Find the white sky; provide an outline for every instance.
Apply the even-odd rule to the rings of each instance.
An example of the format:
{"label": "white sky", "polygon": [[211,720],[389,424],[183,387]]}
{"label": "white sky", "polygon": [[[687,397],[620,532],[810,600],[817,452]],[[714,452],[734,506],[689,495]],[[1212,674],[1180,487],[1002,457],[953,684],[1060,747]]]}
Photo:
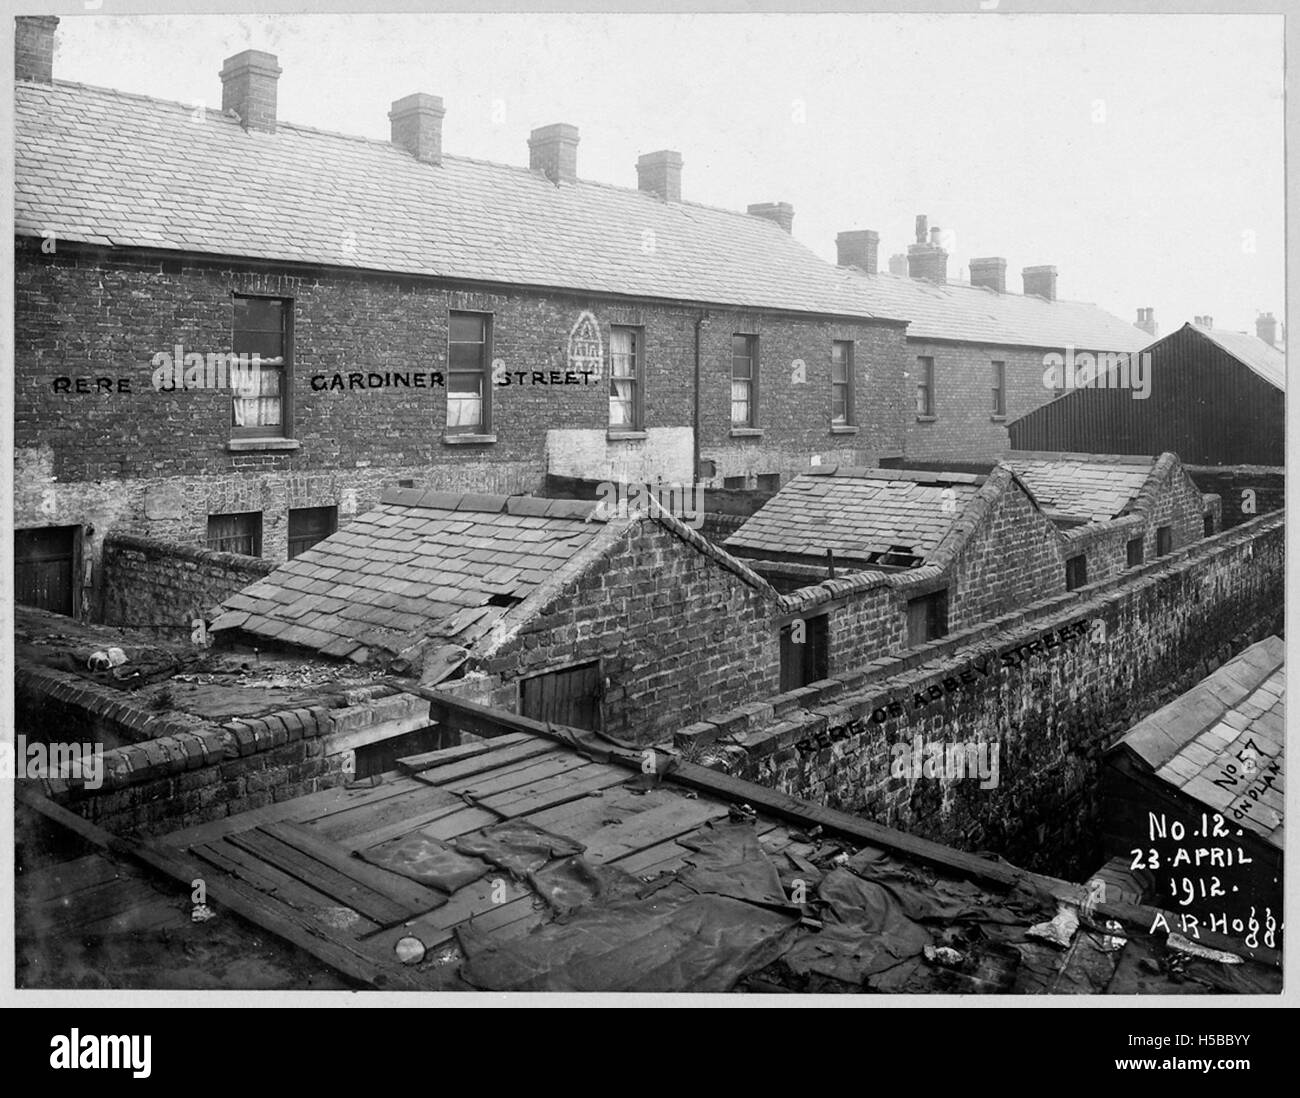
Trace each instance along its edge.
{"label": "white sky", "polygon": [[683,153],[683,197],[736,210],[758,201],[792,201],[795,236],[832,262],[837,231],[870,227],[881,233],[881,266],[910,242],[917,212],[954,234],[948,273],[955,278],[971,256],[1006,256],[1009,288],[1019,292],[1022,266],[1054,263],[1061,297],[1093,301],[1132,323],[1138,306],[1154,306],[1162,335],[1198,314],[1210,314],[1217,326],[1252,331],[1258,310],[1283,315],[1283,159],[1282,18],[1277,16],[841,15],[662,15],[435,14],[330,16],[62,16],[56,50],[55,77],[220,107],[220,63],[243,48],[267,49],[280,57],[279,116],[288,121],[387,140],[390,102],[417,90],[444,97],[444,152],[525,165],[529,129],[560,120],[580,127],[579,176],[634,187],[637,155],[667,146]]}

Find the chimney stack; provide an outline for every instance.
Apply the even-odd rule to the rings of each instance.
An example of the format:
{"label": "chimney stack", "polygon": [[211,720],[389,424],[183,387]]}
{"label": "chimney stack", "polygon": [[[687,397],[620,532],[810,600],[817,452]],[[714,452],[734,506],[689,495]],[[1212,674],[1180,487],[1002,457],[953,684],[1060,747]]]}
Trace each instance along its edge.
{"label": "chimney stack", "polygon": [[1193,323],[1196,326],[1203,327],[1208,329],[1213,328],[1213,318],[1207,315],[1205,316],[1194,316]]}
{"label": "chimney stack", "polygon": [[442,159],[442,121],[445,114],[442,98],[424,93],[415,93],[393,102],[388,116],[391,128],[391,143],[406,150],[418,160],[432,164],[440,164]]}
{"label": "chimney stack", "polygon": [[528,141],[530,156],[529,167],[533,170],[540,170],[554,183],[564,182],[573,183],[577,181],[577,148],[579,141],[578,127],[564,123],[556,123],[532,130]]}
{"label": "chimney stack", "polygon": [[1155,319],[1153,308],[1139,308],[1137,311],[1137,318],[1136,327],[1146,332],[1153,337],[1158,336],[1158,325]]}
{"label": "chimney stack", "polygon": [[938,243],[941,233],[938,227],[929,230],[927,215],[917,215],[915,223],[916,243],[909,245],[907,256],[908,273],[910,277],[942,283],[946,283],[948,254]]}
{"label": "chimney stack", "polygon": [[1025,296],[1034,295],[1042,297],[1049,301],[1056,300],[1057,269],[1050,264],[1023,268],[1022,273]]}
{"label": "chimney stack", "polygon": [[226,59],[219,75],[223,85],[222,110],[237,113],[243,128],[272,133],[276,130],[277,83],[282,70],[278,65],[276,56],[267,52],[249,49]]}
{"label": "chimney stack", "polygon": [[907,276],[908,270],[907,257],[901,253],[897,253],[890,256],[888,263],[888,267],[890,275]]}
{"label": "chimney stack", "polygon": [[1006,292],[1006,275],[1007,259],[1000,257],[982,257],[969,260],[970,276],[970,284],[991,289],[1001,294]]}
{"label": "chimney stack", "polygon": [[17,16],[15,20],[15,79],[51,83],[55,30],[60,21],[57,16]]}
{"label": "chimney stack", "polygon": [[679,152],[671,150],[660,150],[640,156],[637,161],[638,190],[653,194],[668,202],[681,202],[681,176],[683,160]]}
{"label": "chimney stack", "polygon": [[879,234],[872,230],[843,231],[837,235],[836,241],[838,265],[858,268],[871,275],[877,274]]}
{"label": "chimney stack", "polygon": [[1272,312],[1268,312],[1258,316],[1256,322],[1257,337],[1272,346],[1276,347],[1278,338],[1277,333],[1277,322]]}
{"label": "chimney stack", "polygon": [[787,233],[791,233],[794,213],[793,206],[785,201],[776,203],[766,203],[752,204],[747,207],[748,214],[772,221],[778,225]]}

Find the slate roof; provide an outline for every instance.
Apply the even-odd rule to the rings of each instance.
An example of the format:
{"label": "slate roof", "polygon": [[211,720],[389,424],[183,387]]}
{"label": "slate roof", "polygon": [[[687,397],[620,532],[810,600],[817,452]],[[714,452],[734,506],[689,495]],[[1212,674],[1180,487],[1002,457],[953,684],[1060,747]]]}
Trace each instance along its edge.
{"label": "slate roof", "polygon": [[[750,556],[800,555],[821,560],[830,548],[837,562],[864,565],[921,563],[938,545],[959,514],[974,497],[984,478],[961,474],[837,467],[802,474],[788,483],[723,544],[726,550]],[[885,556],[892,549],[919,559],[909,561]]]}
{"label": "slate roof", "polygon": [[1128,352],[1142,349],[1152,341],[1150,335],[1092,304],[998,292],[987,288],[952,282],[944,284],[885,273],[870,275],[855,271],[861,283],[863,304],[875,315],[904,317],[910,321],[907,333],[909,339],[959,340],[991,344],[1063,350],[1067,345],[1079,350]]}
{"label": "slate roof", "polygon": [[[1285,768],[1285,642],[1274,635],[1248,648],[1187,692],[1133,727],[1119,742],[1149,766],[1155,776],[1214,811],[1222,813],[1231,826],[1246,827],[1281,850],[1284,844]],[[1216,781],[1229,782],[1236,776],[1236,786],[1216,785]],[[1231,764],[1236,774],[1224,769]]]}
{"label": "slate roof", "polygon": [[73,83],[20,81],[15,90],[15,221],[17,234],[32,236],[53,228],[63,239],[115,246],[138,246],[436,276],[843,315],[875,316],[853,272],[826,263],[767,219],[686,202],[669,204],[641,191],[588,182],[555,185],[539,172],[450,155],[435,167],[388,143],[279,122],[275,133],[244,130],[234,119],[211,109],[199,119],[193,106]]}
{"label": "slate roof", "polygon": [[381,654],[400,654],[426,638],[467,648],[605,528],[594,512],[597,503],[389,488],[382,496],[380,505],[223,603],[225,612],[212,624],[215,630],[229,629],[361,663]]}
{"label": "slate roof", "polygon": [[1279,390],[1285,391],[1286,360],[1284,352],[1248,333],[1193,326],[1194,330],[1232,356]]}
{"label": "slate roof", "polygon": [[1046,515],[1054,519],[1081,519],[1091,522],[1108,521],[1124,513],[1152,474],[1155,464],[1154,459],[1144,462],[1112,462],[1079,460],[1067,458],[1060,460],[1006,457],[1002,461],[1017,474],[1034,495]]}

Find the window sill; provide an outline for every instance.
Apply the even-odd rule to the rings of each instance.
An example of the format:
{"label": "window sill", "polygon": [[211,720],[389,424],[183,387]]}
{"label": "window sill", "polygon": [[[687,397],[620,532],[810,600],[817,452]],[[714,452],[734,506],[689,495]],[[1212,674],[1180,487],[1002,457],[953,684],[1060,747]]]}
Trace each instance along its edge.
{"label": "window sill", "polygon": [[637,429],[632,430],[610,429],[607,432],[607,440],[612,441],[631,441],[644,440],[648,438],[648,431]]}
{"label": "window sill", "polygon": [[447,445],[478,445],[495,444],[498,437],[494,434],[464,433],[444,433],[442,442]]}
{"label": "window sill", "polygon": [[1008,420],[1006,415],[993,415],[990,417],[990,421],[996,423],[1004,423]]}
{"label": "window sill", "polygon": [[300,449],[301,443],[299,439],[282,438],[239,438],[227,440],[226,448],[228,452],[269,451],[294,451]]}
{"label": "window sill", "polygon": [[919,423],[932,423],[937,421],[938,417],[935,415],[917,415],[915,420]]}
{"label": "window sill", "polygon": [[858,425],[844,424],[833,424],[830,429],[831,434],[848,435],[854,435],[858,434],[860,429]]}
{"label": "window sill", "polygon": [[730,437],[735,438],[761,438],[763,435],[763,429],[759,428],[743,427],[733,427],[730,430]]}

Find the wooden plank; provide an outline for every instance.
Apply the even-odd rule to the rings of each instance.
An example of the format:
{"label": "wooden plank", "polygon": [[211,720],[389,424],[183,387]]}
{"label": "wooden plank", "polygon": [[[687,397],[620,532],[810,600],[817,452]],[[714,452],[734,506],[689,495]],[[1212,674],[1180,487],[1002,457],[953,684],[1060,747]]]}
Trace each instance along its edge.
{"label": "wooden plank", "polygon": [[[471,807],[458,801],[450,805],[442,805],[435,809],[411,815],[405,815],[394,821],[366,831],[349,835],[338,841],[342,848],[356,851],[367,850],[384,842],[423,830],[438,821],[461,812]],[[491,818],[496,814],[486,813]]]}
{"label": "wooden plank", "polygon": [[435,813],[439,814],[465,806],[465,802],[458,796],[432,786],[420,785],[418,789],[387,800],[350,809],[319,820],[309,821],[309,828],[325,839],[341,844],[357,836],[416,819],[423,814]]}
{"label": "wooden plank", "polygon": [[527,740],[490,752],[485,755],[440,767],[435,772],[422,774],[422,780],[441,785],[445,783],[493,770],[504,769],[513,764],[545,756],[567,754],[564,749],[552,741],[533,737]]}
{"label": "wooden plank", "polygon": [[474,798],[482,806],[509,818],[524,816],[553,806],[587,798],[591,793],[622,784],[629,779],[628,773],[620,768],[594,763],[588,763],[583,766],[491,796]]}
{"label": "wooden plank", "polygon": [[14,882],[19,903],[35,903],[54,896],[69,896],[83,889],[110,881],[122,874],[121,866],[101,853],[92,853],[70,861],[21,873],[15,873]]}
{"label": "wooden plank", "polygon": [[128,910],[85,925],[79,933],[86,936],[105,937],[120,934],[142,934],[163,927],[179,929],[191,921],[175,901],[169,901],[155,893],[152,898],[148,898]]}
{"label": "wooden plank", "polygon": [[[362,940],[361,946],[378,957],[392,957],[396,944],[402,937],[411,936],[418,938],[430,951],[453,939],[455,927],[475,916],[534,893],[525,885],[511,879],[509,875],[502,871],[487,876],[458,890],[445,905],[398,926],[385,928]],[[502,904],[494,903],[494,895],[504,897]]]}
{"label": "wooden plank", "polygon": [[625,823],[604,828],[588,838],[586,856],[593,863],[613,862],[627,855],[695,830],[709,820],[726,817],[729,811],[728,806],[700,799],[694,800],[681,797],[672,802],[659,805]]}
{"label": "wooden plank", "polygon": [[424,834],[446,841],[467,833],[489,826],[501,820],[496,814],[478,807],[467,807],[439,819],[421,829]]}
{"label": "wooden plank", "polygon": [[337,846],[321,841],[318,836],[297,825],[285,823],[264,825],[260,830],[329,866],[415,913],[422,913],[446,902],[446,894],[352,856]]}
{"label": "wooden plank", "polygon": [[477,800],[490,795],[507,791],[550,776],[567,772],[586,765],[588,761],[573,753],[557,752],[546,757],[532,760],[505,768],[449,781],[437,781],[439,787],[454,792],[468,794]]}
{"label": "wooden plank", "polygon": [[40,928],[54,934],[71,934],[82,926],[115,916],[157,896],[157,892],[150,882],[139,877],[121,877],[82,891],[75,898],[55,897],[38,904],[20,905],[21,922],[34,928]]}
{"label": "wooden plank", "polygon": [[488,753],[492,749],[489,742],[480,742],[455,746],[396,759],[396,764],[399,770],[407,774],[414,774]]}
{"label": "wooden plank", "polygon": [[352,878],[274,838],[259,830],[253,830],[232,835],[226,840],[260,859],[320,891],[382,925],[398,922],[415,914],[416,910],[380,894]]}

